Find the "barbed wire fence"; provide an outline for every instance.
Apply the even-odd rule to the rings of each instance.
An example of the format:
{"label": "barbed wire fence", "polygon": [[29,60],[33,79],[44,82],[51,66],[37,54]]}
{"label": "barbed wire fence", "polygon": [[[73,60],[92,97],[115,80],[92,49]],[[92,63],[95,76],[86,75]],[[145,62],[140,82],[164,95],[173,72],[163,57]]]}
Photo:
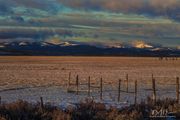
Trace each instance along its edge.
{"label": "barbed wire fence", "polygon": [[[117,81],[115,82],[113,81],[112,83],[107,81],[104,81],[102,77],[99,78],[99,80],[93,80],[93,82],[91,82],[91,76],[87,77],[87,82],[80,82],[79,75],[76,76],[76,80],[73,85],[73,80],[71,80],[71,77],[69,77],[67,87],[67,92],[73,92],[77,94],[77,95],[82,92],[86,92],[89,98],[91,96],[96,98],[97,100],[99,95],[99,100],[102,100],[109,95],[109,97],[110,97],[114,99],[114,101],[118,102],[122,101],[122,94],[126,94],[124,96],[128,97],[129,96],[134,96],[134,104],[138,104],[136,103],[139,102],[144,98],[145,99],[150,96],[153,100],[155,103],[157,100],[158,99],[162,99],[166,97],[167,95],[167,97],[172,97],[172,99],[176,99],[179,104],[179,93],[180,95],[179,88],[180,88],[179,83],[179,77],[175,77],[169,78],[171,77],[157,76],[157,77],[152,74],[151,77],[147,76],[148,81],[143,81],[135,79],[136,80],[131,80],[131,79],[128,74],[126,74],[125,79],[117,79]],[[169,79],[172,79],[168,82],[170,83],[164,82],[161,80],[157,80],[161,78]],[[143,97],[140,95],[144,94],[144,96]],[[71,76],[71,73],[69,73],[69,76]],[[168,94],[172,94],[169,96],[168,95]],[[136,100],[139,99],[141,100]],[[113,97],[112,96],[113,93]]]}

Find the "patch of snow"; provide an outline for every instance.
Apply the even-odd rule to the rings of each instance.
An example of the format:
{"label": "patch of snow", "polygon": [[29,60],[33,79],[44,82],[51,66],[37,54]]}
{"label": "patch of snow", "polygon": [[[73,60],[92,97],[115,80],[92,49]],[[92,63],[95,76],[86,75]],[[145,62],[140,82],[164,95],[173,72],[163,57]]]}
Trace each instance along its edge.
{"label": "patch of snow", "polygon": [[[114,108],[121,109],[123,107],[131,106],[129,105],[131,104],[125,101],[126,102],[117,102],[109,100],[105,100],[98,102],[101,103],[105,104],[107,110],[108,109],[109,109],[113,107]],[[97,102],[97,101],[96,100],[96,102]]]}
{"label": "patch of snow", "polygon": [[62,101],[59,106],[61,108],[59,109],[66,110],[68,108],[76,108],[76,105],[68,102],[66,101]]}
{"label": "patch of snow", "polygon": [[161,48],[153,48],[155,49],[151,49],[151,51],[159,51],[163,49]]}
{"label": "patch of snow", "polygon": [[4,48],[5,46],[4,45],[0,45],[0,48]]}
{"label": "patch of snow", "polygon": [[74,46],[78,44],[72,44],[68,42],[63,42],[63,43],[59,45],[61,46]]}
{"label": "patch of snow", "polygon": [[26,42],[21,42],[20,41],[19,46],[25,46],[29,44]]}
{"label": "patch of snow", "polygon": [[48,46],[50,44],[46,42],[42,42],[41,45],[42,46]]}
{"label": "patch of snow", "polygon": [[123,48],[123,46],[121,45],[111,45],[113,46],[109,46],[107,47],[114,48]]}

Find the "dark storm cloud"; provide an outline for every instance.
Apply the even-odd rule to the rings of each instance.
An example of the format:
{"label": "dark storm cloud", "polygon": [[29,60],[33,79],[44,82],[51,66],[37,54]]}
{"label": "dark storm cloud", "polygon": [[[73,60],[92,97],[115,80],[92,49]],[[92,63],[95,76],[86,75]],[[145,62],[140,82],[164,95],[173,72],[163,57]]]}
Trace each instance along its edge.
{"label": "dark storm cloud", "polygon": [[40,35],[44,34],[42,35],[44,36],[45,33],[41,32],[37,32],[34,30],[35,31],[30,30],[26,30],[22,29],[24,30],[18,29],[6,29],[4,30],[0,30],[0,39],[9,39],[24,38],[30,38],[37,39],[41,37],[43,37]]}
{"label": "dark storm cloud", "polygon": [[138,9],[138,8],[142,8],[142,7],[144,4],[144,0],[59,0],[59,2],[63,3],[65,5],[75,8],[79,8],[89,10],[87,9],[95,10],[93,9],[106,10],[113,11],[115,12],[122,11],[126,12]]}
{"label": "dark storm cloud", "polygon": [[21,6],[28,8],[34,8],[39,9],[48,10],[52,8],[53,8],[53,7],[51,3],[54,3],[50,0],[0,0],[0,8],[1,12],[5,12],[13,7],[23,7]]}
{"label": "dark storm cloud", "polygon": [[13,39],[18,39],[22,38],[27,39],[39,40],[42,39],[44,40],[49,37],[52,36],[58,35],[63,36],[71,36],[72,38],[73,34],[72,31],[68,30],[64,30],[58,29],[54,30],[48,29],[33,29],[26,27],[28,28],[16,28],[18,29],[12,28],[1,28],[0,31],[0,40],[6,39],[10,39],[15,40]]}
{"label": "dark storm cloud", "polygon": [[16,5],[21,6],[29,7],[34,8],[41,9],[45,9],[49,8],[51,4],[50,5],[48,0],[12,0]]}
{"label": "dark storm cloud", "polygon": [[83,11],[84,10],[106,11],[113,12],[119,12],[128,14],[131,13],[147,15],[152,16],[161,16],[168,17],[175,20],[180,20],[180,0],[0,0],[0,14],[7,14],[12,13],[11,7],[18,6],[23,6],[29,8],[34,8],[43,10],[47,11],[51,14],[52,10],[55,14],[58,11],[62,11],[59,6],[58,8],[55,7],[62,4],[71,8],[79,9]]}
{"label": "dark storm cloud", "polygon": [[178,20],[180,20],[180,0],[57,0],[61,3],[67,6],[78,9],[91,10],[104,10],[112,12],[133,13],[138,14],[143,14],[153,16],[163,16]]}
{"label": "dark storm cloud", "polygon": [[0,15],[7,15],[13,13],[13,12],[8,1],[2,1],[0,0]]}

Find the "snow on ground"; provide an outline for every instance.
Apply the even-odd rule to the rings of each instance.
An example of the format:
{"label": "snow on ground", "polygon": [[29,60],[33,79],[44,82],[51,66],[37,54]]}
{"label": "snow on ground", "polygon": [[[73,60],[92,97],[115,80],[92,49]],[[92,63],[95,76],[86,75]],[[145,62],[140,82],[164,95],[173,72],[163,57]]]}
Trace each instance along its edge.
{"label": "snow on ground", "polygon": [[[100,78],[103,77],[103,101],[100,100],[100,96],[99,89],[92,89],[91,98],[98,102],[104,102],[108,107],[110,103],[110,105],[118,107],[125,106],[134,103],[134,93],[129,94],[124,92],[121,93],[121,99],[120,103],[117,102],[118,90],[118,80],[121,79],[122,81],[121,89],[124,91],[126,90],[126,85],[125,81],[127,72],[129,75],[129,91],[132,92],[134,91],[134,81],[137,80],[138,82],[138,101],[141,101],[147,97],[152,95],[151,88],[151,78],[153,73],[157,83],[157,92],[158,98],[169,97],[175,98],[175,89],[176,78],[180,73],[180,60],[175,61],[171,60],[165,61],[159,61],[158,58],[139,58],[117,57],[0,57],[0,96],[2,97],[2,101],[11,102],[20,99],[26,100],[33,103],[39,101],[41,95],[46,103],[50,102],[52,104],[57,105],[63,108],[76,103],[80,102],[88,97],[87,92],[83,92],[78,95],[74,93],[67,93],[67,85],[69,76],[69,72],[71,72],[71,83],[75,83],[75,79],[77,74],[79,75],[79,80],[82,85],[87,83],[88,76],[91,76],[91,82],[93,86],[98,86],[100,83]],[[84,85],[79,88],[87,91],[87,85]]]}

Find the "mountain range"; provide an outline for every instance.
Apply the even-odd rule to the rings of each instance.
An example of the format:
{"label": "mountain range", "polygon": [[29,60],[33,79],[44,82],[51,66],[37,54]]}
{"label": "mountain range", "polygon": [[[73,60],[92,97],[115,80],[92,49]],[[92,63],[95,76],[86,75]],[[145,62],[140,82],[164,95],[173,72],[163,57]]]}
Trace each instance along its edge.
{"label": "mountain range", "polygon": [[30,41],[23,41],[9,42],[5,41],[7,42],[1,42],[0,45],[0,55],[16,55],[45,56],[43,55],[52,56],[176,56],[180,57],[180,49],[177,48],[173,48],[163,47],[159,45],[137,41],[133,43],[122,43],[110,45],[97,45],[77,42],[71,41],[60,42],[44,41],[38,41],[34,42]]}

